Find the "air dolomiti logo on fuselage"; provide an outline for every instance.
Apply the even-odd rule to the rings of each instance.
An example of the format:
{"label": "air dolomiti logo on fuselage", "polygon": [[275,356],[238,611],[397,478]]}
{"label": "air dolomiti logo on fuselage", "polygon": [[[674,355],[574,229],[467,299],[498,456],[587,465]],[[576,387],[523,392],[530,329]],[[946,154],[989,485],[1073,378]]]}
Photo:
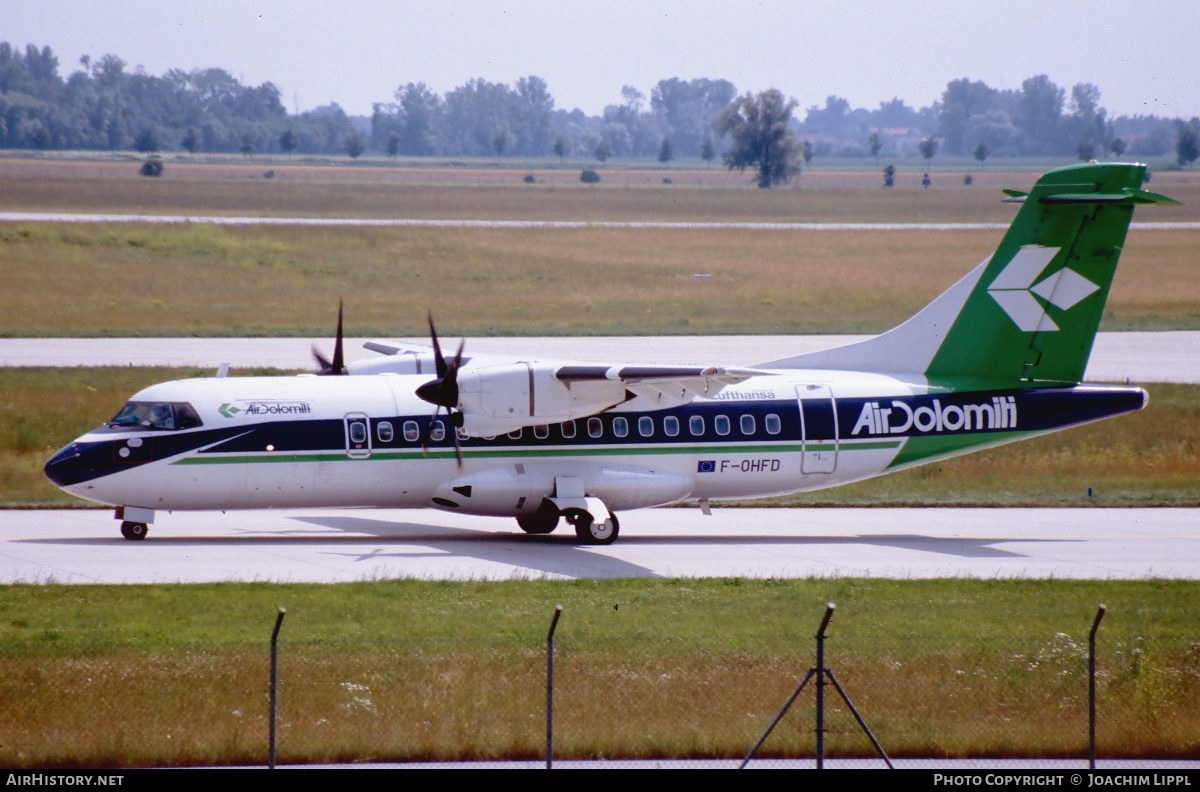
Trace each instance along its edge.
{"label": "air dolomiti logo on fuselage", "polygon": [[973,404],[943,406],[939,399],[934,399],[931,405],[914,408],[900,400],[893,400],[890,407],[882,407],[879,402],[865,402],[851,434],[858,435],[864,431],[869,435],[904,434],[914,430],[923,433],[966,430],[1011,430],[1017,428],[1017,408],[1014,396],[993,396],[989,402]]}
{"label": "air dolomiti logo on fuselage", "polygon": [[307,415],[312,413],[312,407],[307,402],[288,400],[258,400],[246,401],[240,400],[235,402],[225,403],[218,408],[218,412],[226,418],[232,418],[242,413],[253,416],[272,415]]}

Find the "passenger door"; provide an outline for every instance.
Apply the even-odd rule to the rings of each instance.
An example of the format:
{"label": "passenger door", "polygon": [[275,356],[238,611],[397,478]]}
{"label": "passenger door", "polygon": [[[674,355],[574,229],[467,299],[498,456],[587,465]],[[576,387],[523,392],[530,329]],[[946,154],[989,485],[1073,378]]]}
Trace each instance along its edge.
{"label": "passenger door", "polygon": [[346,453],[351,458],[360,459],[370,457],[372,452],[372,438],[370,418],[365,413],[353,412],[346,414],[344,419],[345,431]]}

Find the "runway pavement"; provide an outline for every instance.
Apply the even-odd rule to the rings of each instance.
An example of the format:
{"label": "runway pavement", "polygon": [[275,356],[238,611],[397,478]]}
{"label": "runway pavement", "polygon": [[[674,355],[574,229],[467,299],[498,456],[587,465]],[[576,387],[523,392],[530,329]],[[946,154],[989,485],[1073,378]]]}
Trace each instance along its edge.
{"label": "runway pavement", "polygon": [[[331,338],[94,338],[8,338],[0,340],[0,367],[117,365],[198,367],[215,370],[223,361],[237,367],[272,366],[287,369],[310,369],[313,365],[311,348],[315,344],[331,354],[333,343]],[[742,365],[839,346],[869,337],[842,335],[797,336],[546,337],[467,339],[467,354],[502,354],[597,361],[694,365]],[[1096,382],[1178,382],[1200,384],[1200,332],[1193,331],[1098,333],[1085,378]],[[346,339],[347,361],[375,357],[376,353],[363,349],[364,338]],[[426,338],[394,339],[408,343],[427,344]],[[454,349],[456,338],[443,342]]]}
{"label": "runway pavement", "polygon": [[0,511],[0,583],[191,583],[221,581],[330,582],[402,578],[474,580],[738,576],[742,577],[1045,578],[1095,579],[1200,578],[1200,509],[963,509],[799,509],[723,508],[706,518],[697,509],[673,508],[623,512],[619,540],[609,547],[580,547],[568,527],[543,537],[523,535],[512,520],[452,514],[431,510],[325,510],[160,514],[146,541],[123,540],[110,510]]}

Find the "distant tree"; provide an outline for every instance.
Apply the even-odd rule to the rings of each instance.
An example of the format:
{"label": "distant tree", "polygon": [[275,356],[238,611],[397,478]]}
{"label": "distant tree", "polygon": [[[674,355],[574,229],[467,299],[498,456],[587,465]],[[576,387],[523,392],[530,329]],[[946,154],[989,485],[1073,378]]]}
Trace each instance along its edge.
{"label": "distant tree", "polygon": [[299,138],[290,126],[280,135],[279,142],[281,150],[288,154],[289,159],[299,144]]}
{"label": "distant tree", "polygon": [[139,174],[143,176],[152,177],[159,177],[163,174],[164,167],[162,159],[156,154],[151,154],[139,169]]}
{"label": "distant tree", "polygon": [[801,152],[804,163],[807,164],[811,161],[814,155],[814,148],[811,142],[805,139],[801,144]]}
{"label": "distant tree", "polygon": [[705,137],[703,141],[700,153],[700,156],[710,167],[712,162],[716,157],[716,151],[711,139],[712,138]]}
{"label": "distant tree", "polygon": [[971,186],[973,183],[973,176],[970,174],[965,174],[963,178],[963,184],[966,186]]}
{"label": "distant tree", "polygon": [[882,142],[877,132],[872,132],[868,139],[868,149],[870,154],[874,159],[875,157],[876,165],[878,161],[878,155],[882,147]]}
{"label": "distant tree", "polygon": [[926,159],[929,164],[935,155],[936,156],[938,149],[938,142],[934,137],[930,136],[918,144],[918,149],[922,157]]}
{"label": "distant tree", "polygon": [[344,145],[345,151],[352,159],[356,159],[364,153],[366,147],[364,139],[358,132],[354,132],[345,138]]}
{"label": "distant tree", "polygon": [[1176,145],[1177,162],[1181,166],[1190,166],[1196,159],[1200,158],[1200,119],[1194,117],[1186,124],[1181,121],[1177,122],[1178,127]]}
{"label": "distant tree", "polygon": [[392,133],[389,137],[386,146],[386,153],[390,158],[395,159],[398,155],[400,147],[400,138],[398,134]]}
{"label": "distant tree", "polygon": [[1120,158],[1124,153],[1126,149],[1126,144],[1124,140],[1120,138],[1114,137],[1110,142],[1109,149],[1115,157]]}
{"label": "distant tree", "polygon": [[244,133],[241,138],[241,142],[240,151],[244,156],[248,157],[256,153],[256,143],[254,135],[250,133]]}
{"label": "distant tree", "polygon": [[50,148],[52,144],[52,139],[50,134],[46,128],[39,124],[34,131],[32,137],[35,147],[40,150],[46,150]]}
{"label": "distant tree", "polygon": [[892,188],[894,185],[894,180],[895,170],[894,165],[890,164],[883,169],[884,180],[883,183],[883,187],[888,188]]}
{"label": "distant tree", "polygon": [[991,152],[986,144],[980,141],[974,149],[972,154],[974,158],[983,164]]}
{"label": "distant tree", "polygon": [[161,149],[161,142],[157,131],[154,127],[148,126],[144,126],[135,137],[134,144],[135,151],[146,154],[157,152]]}
{"label": "distant tree", "polygon": [[758,174],[758,187],[768,188],[775,184],[784,183],[801,172],[803,157],[801,144],[789,126],[792,110],[798,105],[794,99],[786,100],[778,89],[768,89],[756,97],[749,93],[737,98],[714,119],[713,127],[720,136],[731,135],[733,144],[723,158],[728,168],[743,171],[748,167],[755,167]]}
{"label": "distant tree", "polygon": [[200,140],[195,130],[189,127],[180,142],[181,147],[191,154],[195,154],[200,149]]}
{"label": "distant tree", "polygon": [[500,131],[492,138],[492,147],[498,158],[503,155],[508,145],[509,139],[507,131]]}
{"label": "distant tree", "polygon": [[612,155],[612,151],[607,141],[601,140],[596,146],[594,154],[595,158],[604,164]]}
{"label": "distant tree", "polygon": [[1076,151],[1076,155],[1079,160],[1086,162],[1092,161],[1095,157],[1095,146],[1091,142],[1083,141],[1078,144]]}
{"label": "distant tree", "polygon": [[598,183],[601,179],[600,175],[594,170],[589,168],[581,171],[580,181],[584,183],[591,184]]}
{"label": "distant tree", "polygon": [[660,146],[657,158],[659,162],[665,165],[674,159],[674,147],[669,137],[664,137]]}
{"label": "distant tree", "polygon": [[560,158],[560,162],[562,162],[569,150],[569,143],[566,137],[562,136],[558,136],[555,140],[553,146],[553,153]]}

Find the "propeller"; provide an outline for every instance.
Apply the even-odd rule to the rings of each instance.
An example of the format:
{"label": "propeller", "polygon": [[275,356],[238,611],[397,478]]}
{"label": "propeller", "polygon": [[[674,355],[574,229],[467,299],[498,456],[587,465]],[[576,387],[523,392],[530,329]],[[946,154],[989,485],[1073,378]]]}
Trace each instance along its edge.
{"label": "propeller", "polygon": [[339,307],[334,354],[332,361],[325,358],[314,343],[312,350],[313,355],[319,366],[318,375],[344,375],[349,374],[344,364],[343,347],[343,301],[339,298]]}
{"label": "propeller", "polygon": [[458,434],[455,430],[463,425],[463,417],[461,411],[455,412],[459,402],[459,392],[457,377],[462,361],[465,344],[465,339],[461,342],[454,358],[448,364],[442,352],[431,312],[428,319],[432,344],[435,356],[435,368],[436,378],[419,386],[416,390],[416,395],[423,400],[435,405],[435,411],[422,438],[422,446],[425,450],[435,421],[443,408],[447,411],[447,419],[453,430],[455,455],[460,471],[463,465],[461,449]]}

